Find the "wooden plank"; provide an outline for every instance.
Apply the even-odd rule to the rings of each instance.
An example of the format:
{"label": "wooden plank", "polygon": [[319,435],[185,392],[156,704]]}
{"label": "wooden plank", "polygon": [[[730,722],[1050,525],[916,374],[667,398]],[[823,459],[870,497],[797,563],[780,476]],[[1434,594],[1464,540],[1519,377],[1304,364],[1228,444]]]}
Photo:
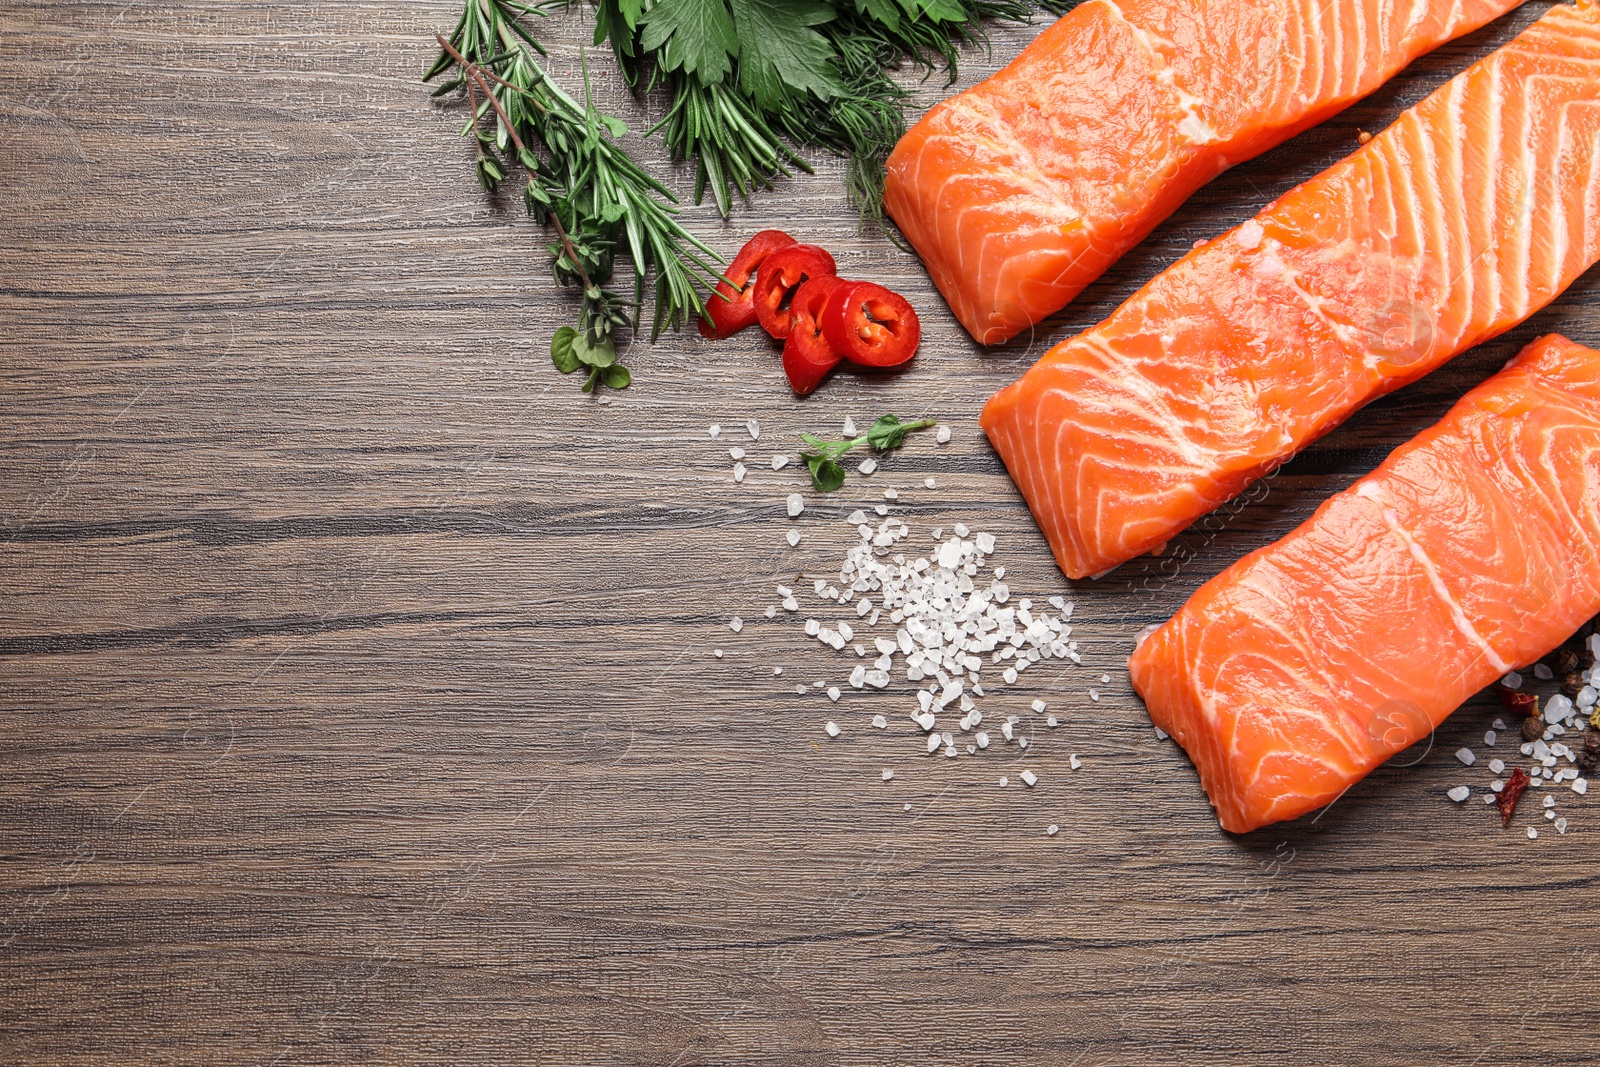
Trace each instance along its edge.
{"label": "wooden plank", "polygon": [[[638,384],[603,407],[550,369],[543,345],[574,306],[548,279],[541,235],[508,197],[489,203],[475,190],[453,108],[430,105],[417,79],[451,4],[21,3],[0,12],[0,192],[15,208],[0,218],[0,721],[11,755],[0,787],[0,1058],[7,1063],[875,1064],[1572,1063],[1594,1060],[1592,809],[1566,804],[1575,832],[1533,842],[1441,797],[1463,774],[1449,755],[1495,715],[1482,698],[1319,818],[1233,840],[1219,833],[1180,751],[1155,739],[1120,667],[1136,632],[1241,553],[1282,534],[1538,333],[1600,343],[1592,278],[1527,325],[1351,419],[1236,509],[1099,583],[1065,583],[974,420],[979,404],[1054,339],[1094,321],[1193,242],[1244,218],[1536,16],[1542,2],[1426,59],[1360,107],[1217,181],[1036,337],[979,353],[954,324],[914,260],[854,226],[835,160],[721,221],[708,206],[687,212],[695,231],[730,253],[755,226],[784,225],[834,248],[845,272],[883,278],[925,309],[927,344],[912,374],[843,378],[796,404],[763,343],[675,337],[630,355]],[[985,706],[1024,714],[1040,692],[1067,723],[988,760],[926,760],[898,696],[796,697],[792,685],[842,675],[837,662],[763,614],[774,583],[833,569],[854,533],[840,519],[890,486],[918,537],[960,521],[996,533],[1014,590],[1072,596],[1086,667],[1048,673]],[[804,516],[799,549],[782,542],[795,469],[730,480],[730,442],[763,460],[809,431],[890,410],[941,417],[956,433],[942,449],[924,437]],[[574,81],[589,15],[551,16],[552,67]],[[1006,26],[964,59],[963,85],[994,69],[1037,29]],[[592,64],[601,101],[642,130],[661,105],[630,101],[602,53]],[[1026,765],[1042,776],[1034,791],[995,784]],[[636,141],[647,160],[687,188],[653,141]],[[759,417],[758,445],[734,428]]]}

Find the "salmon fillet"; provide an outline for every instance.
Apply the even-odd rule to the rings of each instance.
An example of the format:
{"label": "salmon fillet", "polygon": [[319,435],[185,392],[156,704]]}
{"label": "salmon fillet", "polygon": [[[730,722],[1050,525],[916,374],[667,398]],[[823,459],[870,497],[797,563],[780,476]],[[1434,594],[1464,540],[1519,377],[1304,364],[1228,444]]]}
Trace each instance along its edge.
{"label": "salmon fillet", "polygon": [[1327,805],[1392,754],[1425,737],[1465,699],[1511,670],[1547,655],[1600,609],[1600,353],[1551,334],[1527,347],[1506,369],[1468,394],[1438,424],[1395,451],[1374,473],[1325,502],[1310,519],[1278,543],[1256,551],[1201,587],[1177,615],[1140,644],[1130,661],[1131,676],[1155,723],[1186,748],[1225,830],[1243,832]]}
{"label": "salmon fillet", "polygon": [[885,206],[921,256],[959,321],[982,344],[997,344],[1061,308],[1210,178],[1321,121],[1374,90],[1414,58],[1522,3],[1516,0],[1089,0],[1056,22],[998,74],[930,110],[897,145],[888,161]]}
{"label": "salmon fillet", "polygon": [[1587,1],[1552,8],[1521,35],[1437,90],[1362,149],[1157,276],[1105,322],[1053,348],[1022,378],[989,400],[980,421],[1033,510],[1064,571],[1075,578],[1097,573],[1152,550],[1373,399],[1420,377],[1467,348],[1508,329],[1550,301],[1600,257],[1600,5]]}

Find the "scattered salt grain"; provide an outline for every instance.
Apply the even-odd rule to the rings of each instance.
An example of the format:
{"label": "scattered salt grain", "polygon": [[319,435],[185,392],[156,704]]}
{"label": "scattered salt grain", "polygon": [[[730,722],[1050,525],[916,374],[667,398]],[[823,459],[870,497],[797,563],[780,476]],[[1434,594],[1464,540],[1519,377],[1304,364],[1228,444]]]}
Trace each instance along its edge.
{"label": "scattered salt grain", "polygon": [[1537,679],[1542,680],[1551,680],[1553,677],[1553,672],[1551,668],[1542,662],[1534,665],[1534,674]]}
{"label": "scattered salt grain", "polygon": [[719,424],[711,424],[708,428],[709,436],[714,439],[720,436],[721,428]]}
{"label": "scattered salt grain", "polygon": [[1492,724],[1492,728],[1497,731],[1502,731],[1506,729],[1506,724],[1502,718],[1496,718]]}
{"label": "scattered salt grain", "polygon": [[724,650],[720,649],[715,649],[713,653],[714,657],[720,659],[724,657]]}
{"label": "scattered salt grain", "polygon": [[1037,784],[1038,778],[1036,774],[1030,770],[1024,770],[1019,777],[1028,787],[1032,788]]}
{"label": "scattered salt grain", "polygon": [[771,466],[774,471],[780,470],[787,466],[790,458],[785,455],[779,454],[773,456],[771,460]]}
{"label": "scattered salt grain", "polygon": [[733,468],[733,478],[736,483],[742,483],[746,475],[747,471],[742,462],[736,462]]}
{"label": "scattered salt grain", "polygon": [[1582,778],[1576,778],[1570,783],[1570,787],[1573,792],[1584,796],[1588,790],[1588,784],[1586,779]]}
{"label": "scattered salt grain", "polygon": [[1101,679],[1100,678],[1102,684],[1110,683],[1111,679],[1109,674],[1102,674]]}
{"label": "scattered salt grain", "polygon": [[924,479],[924,485],[929,489],[935,489],[937,486],[936,479],[931,476]]}
{"label": "scattered salt grain", "polygon": [[1497,741],[1497,733],[1493,730],[1488,730],[1484,736],[1484,744],[1491,747],[1495,745]]}
{"label": "scattered salt grain", "polygon": [[745,450],[741,447],[735,446],[729,449],[730,458],[737,461],[744,459],[746,455]]}
{"label": "scattered salt grain", "polygon": [[1059,830],[1058,824],[1052,824],[1047,827],[1046,832],[1046,836],[1055,836]]}
{"label": "scattered salt grain", "polygon": [[1008,786],[1009,780],[1007,776],[1001,776],[999,780],[999,786],[1003,788]]}
{"label": "scattered salt grain", "polygon": [[735,633],[742,631],[744,624],[742,618],[736,616],[731,619],[728,627]]}
{"label": "scattered salt grain", "polygon": [[1520,687],[1522,683],[1522,676],[1517,671],[1512,671],[1505,675],[1501,680],[1503,685],[1512,689],[1516,689]]}
{"label": "scattered salt grain", "polygon": [[1505,769],[1505,762],[1497,758],[1491,760],[1488,765],[1490,771],[1494,774],[1499,775],[1503,773]]}
{"label": "scattered salt grain", "polygon": [[792,528],[786,532],[786,540],[791,547],[798,545],[801,539],[801,535],[798,529]]}
{"label": "scattered salt grain", "polygon": [[843,436],[849,438],[857,436],[858,432],[855,424],[853,418],[847,415],[844,420],[842,430]]}
{"label": "scattered salt grain", "polygon": [[1082,761],[1077,754],[1072,754],[1069,759],[1069,765],[1072,770],[1080,769],[1082,765]]}
{"label": "scattered salt grain", "polygon": [[871,725],[875,728],[879,729],[883,729],[887,728],[887,719],[883,714],[874,715],[871,721]]}
{"label": "scattered salt grain", "polygon": [[881,775],[882,780],[886,782],[892,780],[894,776],[894,770],[885,768],[882,772]]}
{"label": "scattered salt grain", "polygon": [[827,689],[827,694],[831,701],[837,702],[840,699],[841,693],[840,689],[836,686],[832,686]]}
{"label": "scattered salt grain", "polygon": [[944,425],[939,425],[935,432],[935,438],[937,443],[942,445],[948,443],[951,439],[951,431],[949,427]]}
{"label": "scattered salt grain", "polygon": [[1041,699],[1036,699],[1032,701],[1031,707],[1034,712],[1038,713],[1042,713],[1046,711],[1047,705],[1045,701]]}
{"label": "scattered salt grain", "polygon": [[747,421],[746,426],[748,432],[752,440],[759,440],[760,436],[760,426],[758,420],[752,418]]}
{"label": "scattered salt grain", "polygon": [[798,516],[804,511],[804,498],[798,493],[792,493],[787,498],[787,515],[792,518]]}
{"label": "scattered salt grain", "polygon": [[1457,750],[1455,754],[1456,758],[1463,764],[1467,766],[1472,766],[1476,761],[1476,755],[1468,748],[1463,747]]}
{"label": "scattered salt grain", "polygon": [[783,672],[783,667],[779,666],[773,668],[773,672],[774,676],[781,676]]}
{"label": "scattered salt grain", "polygon": [[1094,688],[1090,688],[1088,691],[1091,701],[1098,701],[1100,697],[1098,690]]}
{"label": "scattered salt grain", "polygon": [[1564,835],[1566,831],[1568,823],[1567,819],[1564,817],[1560,817],[1555,820],[1555,826],[1559,833]]}
{"label": "scattered salt grain", "polygon": [[1447,795],[1451,800],[1460,803],[1468,799],[1470,795],[1470,787],[1463,785],[1449,789]]}
{"label": "scattered salt grain", "polygon": [[1166,740],[1169,736],[1166,731],[1159,727],[1155,727],[1154,730],[1156,737],[1160,740]]}
{"label": "scattered salt grain", "polygon": [[[836,738],[841,734],[841,729],[836,722],[829,720],[825,726],[825,732],[832,738]],[[830,690],[830,695],[837,695],[837,689]]]}
{"label": "scattered salt grain", "polygon": [[807,688],[802,684],[797,684],[795,687],[795,691],[797,695],[805,695],[807,692]]}
{"label": "scattered salt grain", "polygon": [[858,471],[863,475],[870,475],[874,473],[878,466],[877,461],[870,457],[861,462],[858,466]]}

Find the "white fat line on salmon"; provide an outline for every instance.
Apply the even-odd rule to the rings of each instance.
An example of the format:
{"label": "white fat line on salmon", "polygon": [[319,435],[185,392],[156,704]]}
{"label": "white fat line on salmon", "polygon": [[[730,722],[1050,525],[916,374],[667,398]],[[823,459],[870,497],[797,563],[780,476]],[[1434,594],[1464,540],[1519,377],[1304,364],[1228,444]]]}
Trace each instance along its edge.
{"label": "white fat line on salmon", "polygon": [[1304,304],[1341,342],[1366,347],[1352,329],[1329,315],[1325,309],[1326,302],[1303,287],[1295,274],[1276,251],[1284,246],[1274,238],[1267,238],[1263,242],[1256,257],[1251,262],[1251,268],[1265,277],[1280,279],[1298,295]]}
{"label": "white fat line on salmon", "polygon": [[1449,610],[1453,623],[1460,632],[1480,648],[1488,662],[1501,674],[1509,673],[1514,666],[1500,658],[1473,625],[1445,585],[1434,562],[1421,545],[1400,524],[1397,512],[1376,483],[1368,481],[1360,484],[1355,491],[1358,496],[1372,500],[1379,505],[1384,522],[1407,546],[1412,556],[1422,568],[1436,596]]}
{"label": "white fat line on salmon", "polygon": [[1175,74],[1167,53],[1179,51],[1176,44],[1132,22],[1114,0],[1102,0],[1105,4],[1130,31],[1158,66],[1150,76],[1156,84],[1170,88],[1175,92],[1183,117],[1177,125],[1177,132],[1192,144],[1199,145],[1221,140],[1221,134],[1200,116],[1199,109],[1206,104],[1204,100],[1176,85]]}

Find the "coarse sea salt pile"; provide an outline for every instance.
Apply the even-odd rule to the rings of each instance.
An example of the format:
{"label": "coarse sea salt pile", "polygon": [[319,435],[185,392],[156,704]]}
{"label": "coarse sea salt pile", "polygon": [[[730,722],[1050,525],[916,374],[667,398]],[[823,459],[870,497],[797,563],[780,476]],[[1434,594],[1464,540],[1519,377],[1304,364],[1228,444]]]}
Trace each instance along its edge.
{"label": "coarse sea salt pile", "polygon": [[[986,719],[980,703],[1019,683],[1030,668],[1049,660],[1081,665],[1078,643],[1071,638],[1073,605],[1057,595],[1038,606],[1028,597],[1014,597],[1005,580],[1005,566],[992,566],[998,543],[994,535],[958,524],[932,530],[932,543],[919,550],[911,547],[911,527],[890,513],[902,490],[887,488],[881,504],[852,511],[845,520],[856,533],[832,577],[812,579],[809,588],[773,587],[779,602],[764,609],[767,619],[790,619],[796,635],[829,648],[850,664],[846,680],[795,685],[797,695],[822,694],[837,704],[852,690],[870,696],[882,691],[906,694],[905,714],[915,725],[919,754],[958,758],[1012,745],[1018,754],[1032,744],[1023,716],[1013,713]],[[792,522],[806,513],[805,497],[787,492],[784,511]],[[1037,770],[1028,768],[1015,775],[1030,790],[1042,782]],[[839,739],[848,729],[831,718],[822,727],[828,738]],[[871,729],[888,730],[889,718],[878,712],[870,717]],[[1049,709],[1045,699],[1033,699],[1028,707],[1040,717]],[[933,440],[942,445],[951,439],[947,427],[938,427]],[[784,537],[792,548],[802,539],[792,525]],[[1071,752],[1066,765],[1076,772],[1085,762]],[[1065,721],[1053,713],[1044,722],[1053,729]],[[893,781],[893,768],[885,767],[881,780]],[[1012,781],[1008,774],[998,779],[1002,788]]]}
{"label": "coarse sea salt pile", "polygon": [[[1590,720],[1600,699],[1600,634],[1589,636],[1588,649],[1597,664],[1578,674],[1583,683],[1575,699],[1560,693],[1550,696],[1539,713],[1544,727],[1534,739],[1521,742],[1518,752],[1531,760],[1525,769],[1529,779],[1528,788],[1564,789],[1580,796],[1588,794],[1589,784],[1576,764],[1591,726]],[[1498,794],[1507,786],[1506,774],[1518,760],[1507,751],[1504,758],[1495,751],[1507,726],[1505,718],[1496,718],[1483,738],[1484,760],[1468,746],[1458,749],[1454,755],[1461,764],[1470,767],[1482,766],[1492,778],[1483,797],[1484,804],[1496,804]],[[1567,816],[1559,812],[1556,794],[1547,792],[1537,807],[1537,813],[1526,828],[1527,840],[1538,839],[1540,822],[1553,826],[1559,834],[1566,834],[1569,824]],[[1472,787],[1464,784],[1448,789],[1446,796],[1460,805],[1473,795]],[[1514,670],[1500,681],[1507,690],[1520,691],[1525,679],[1522,675]],[[1548,665],[1536,663],[1533,675],[1542,682],[1553,677]],[[1575,744],[1567,744],[1566,737],[1576,738]],[[1521,803],[1531,804],[1531,795]],[[1519,814],[1526,810],[1519,804]]]}

